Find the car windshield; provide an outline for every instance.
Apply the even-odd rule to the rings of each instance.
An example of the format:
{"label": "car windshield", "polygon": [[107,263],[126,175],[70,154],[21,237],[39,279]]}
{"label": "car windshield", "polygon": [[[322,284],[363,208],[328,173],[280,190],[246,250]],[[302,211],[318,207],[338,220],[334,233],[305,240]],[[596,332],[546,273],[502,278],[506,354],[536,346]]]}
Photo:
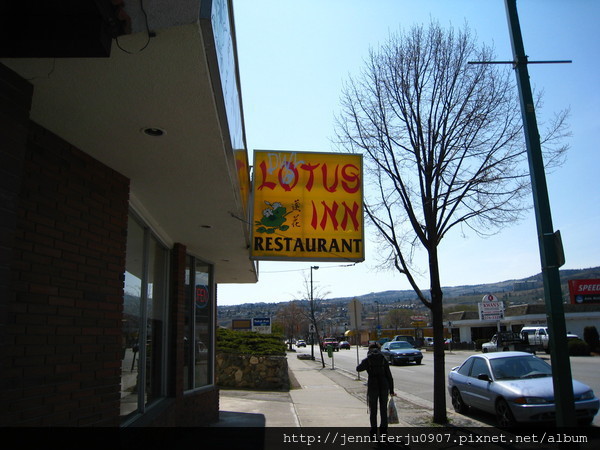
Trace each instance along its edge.
{"label": "car windshield", "polygon": [[390,343],[388,347],[390,350],[395,349],[411,349],[413,348],[408,342],[402,341],[398,341],[400,342],[394,342]]}
{"label": "car windshield", "polygon": [[490,362],[493,373],[496,380],[508,380],[544,377],[552,376],[552,371],[551,366],[544,361],[534,356],[516,356],[503,358],[491,359]]}

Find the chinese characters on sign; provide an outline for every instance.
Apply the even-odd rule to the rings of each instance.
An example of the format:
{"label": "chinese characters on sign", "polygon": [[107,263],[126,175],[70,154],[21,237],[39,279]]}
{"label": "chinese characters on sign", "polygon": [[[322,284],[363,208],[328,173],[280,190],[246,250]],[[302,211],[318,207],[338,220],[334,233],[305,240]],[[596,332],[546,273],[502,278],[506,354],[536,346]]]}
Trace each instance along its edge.
{"label": "chinese characters on sign", "polygon": [[364,244],[362,189],[362,155],[303,152],[254,151],[253,213],[251,257],[255,259],[272,260],[291,260],[364,261]]}

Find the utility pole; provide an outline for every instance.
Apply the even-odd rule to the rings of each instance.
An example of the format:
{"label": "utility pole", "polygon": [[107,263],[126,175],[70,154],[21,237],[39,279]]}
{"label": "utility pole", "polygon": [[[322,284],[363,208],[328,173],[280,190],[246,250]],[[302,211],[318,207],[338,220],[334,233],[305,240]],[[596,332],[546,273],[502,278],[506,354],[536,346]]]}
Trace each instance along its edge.
{"label": "utility pole", "polygon": [[[310,266],[310,297],[311,319],[314,327],[318,345],[319,345],[321,359],[323,369],[325,366],[325,364],[323,356],[323,352],[321,347],[320,338],[318,330],[316,321],[314,304],[313,289],[313,270],[318,270],[320,266]],[[314,335],[313,335],[311,347],[311,357],[314,361]]]}
{"label": "utility pole", "polygon": [[525,53],[517,11],[516,0],[505,0],[519,91],[530,170],[543,278],[547,319],[550,337],[550,345],[556,413],[556,425],[563,427],[576,426],[576,421],[571,371],[566,334],[567,334],[560,280],[559,269],[565,262],[559,232],[554,232],[552,222],[539,135],[537,125],[533,99],[528,72],[528,61]]}

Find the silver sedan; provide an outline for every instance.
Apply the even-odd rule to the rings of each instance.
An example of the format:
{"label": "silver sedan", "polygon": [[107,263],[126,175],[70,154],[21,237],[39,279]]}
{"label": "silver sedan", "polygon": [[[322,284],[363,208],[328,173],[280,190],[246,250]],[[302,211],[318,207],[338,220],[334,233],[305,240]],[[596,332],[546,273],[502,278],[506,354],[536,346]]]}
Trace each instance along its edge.
{"label": "silver sedan", "polygon": [[[455,412],[464,413],[471,407],[496,414],[499,427],[510,427],[522,422],[538,422],[553,421],[555,417],[552,371],[551,366],[543,360],[531,354],[523,352],[502,352],[469,356],[462,365],[453,368],[448,375],[448,388]],[[588,386],[573,379],[573,387],[577,420],[583,424],[590,424],[599,410],[600,402]]]}

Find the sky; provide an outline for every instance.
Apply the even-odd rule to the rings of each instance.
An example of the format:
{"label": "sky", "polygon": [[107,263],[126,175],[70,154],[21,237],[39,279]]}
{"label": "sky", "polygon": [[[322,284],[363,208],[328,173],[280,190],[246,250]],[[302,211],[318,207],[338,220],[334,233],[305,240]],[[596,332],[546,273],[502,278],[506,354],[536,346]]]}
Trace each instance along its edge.
{"label": "sky", "polygon": [[[247,146],[250,159],[254,150],[277,150],[334,152],[334,117],[341,111],[340,100],[343,83],[360,72],[369,52],[385,42],[390,33],[435,20],[443,26],[461,27],[466,23],[477,35],[478,41],[494,46],[497,60],[513,60],[504,0],[278,0],[233,0],[240,78]],[[530,61],[571,60],[570,64],[529,64],[530,81],[534,91],[544,91],[544,107],[537,117],[541,130],[543,121],[562,109],[570,108],[570,148],[565,164],[546,176],[554,229],[561,232],[566,260],[563,270],[600,266],[600,184],[597,180],[600,157],[597,140],[600,130],[600,26],[600,3],[596,0],[520,0],[517,5],[525,49]],[[405,278],[396,272],[379,268],[378,249],[373,241],[373,230],[366,227],[366,260],[360,263],[284,262],[260,261],[258,284],[219,284],[219,305],[297,300],[307,298],[306,281],[310,279],[310,266],[320,266],[312,274],[314,288],[327,298],[350,297],[381,291],[411,289]],[[461,234],[458,230],[446,236],[439,247],[442,286],[470,285],[524,278],[540,273],[541,267],[533,208],[521,221],[488,238]],[[429,289],[425,259],[418,265],[424,269],[417,279],[422,289]]]}

